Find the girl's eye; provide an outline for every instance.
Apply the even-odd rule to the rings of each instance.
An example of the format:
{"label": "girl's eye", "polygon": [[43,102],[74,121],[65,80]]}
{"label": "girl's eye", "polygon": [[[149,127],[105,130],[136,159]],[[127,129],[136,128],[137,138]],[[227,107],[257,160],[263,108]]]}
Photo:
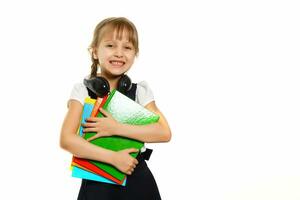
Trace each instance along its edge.
{"label": "girl's eye", "polygon": [[111,44],[107,44],[106,47],[113,47],[113,45]]}
{"label": "girl's eye", "polygon": [[132,50],[132,47],[130,46],[125,46],[125,49]]}

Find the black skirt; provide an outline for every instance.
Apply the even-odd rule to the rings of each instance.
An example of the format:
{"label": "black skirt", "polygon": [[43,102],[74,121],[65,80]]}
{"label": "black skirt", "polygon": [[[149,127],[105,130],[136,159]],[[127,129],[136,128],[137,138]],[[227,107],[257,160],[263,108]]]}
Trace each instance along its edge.
{"label": "black skirt", "polygon": [[77,200],[161,200],[158,188],[154,178],[151,172],[142,156],[138,156],[139,163],[136,167],[132,175],[128,175],[127,178],[126,186],[122,186],[105,183],[83,179]]}

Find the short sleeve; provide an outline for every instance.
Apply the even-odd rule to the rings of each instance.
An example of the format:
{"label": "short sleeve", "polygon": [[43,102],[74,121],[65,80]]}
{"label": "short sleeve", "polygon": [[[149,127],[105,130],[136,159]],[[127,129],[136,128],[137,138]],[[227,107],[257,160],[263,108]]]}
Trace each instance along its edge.
{"label": "short sleeve", "polygon": [[71,90],[70,101],[71,99],[79,101],[82,105],[84,105],[84,101],[87,96],[88,98],[88,92],[86,88],[83,83],[78,83],[74,85],[72,91]]}
{"label": "short sleeve", "polygon": [[137,83],[136,100],[140,105],[145,106],[152,101],[154,101],[154,97],[153,93],[151,89],[146,81],[142,81],[138,83]]}

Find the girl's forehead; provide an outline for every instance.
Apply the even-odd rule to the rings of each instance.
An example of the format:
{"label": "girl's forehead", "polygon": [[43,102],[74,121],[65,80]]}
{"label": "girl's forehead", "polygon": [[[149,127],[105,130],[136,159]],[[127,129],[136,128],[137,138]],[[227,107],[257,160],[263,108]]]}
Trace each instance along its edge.
{"label": "girl's forehead", "polygon": [[129,42],[129,32],[126,30],[125,29],[121,30],[113,29],[115,30],[107,31],[103,34],[102,41],[111,40],[124,40],[128,42]]}

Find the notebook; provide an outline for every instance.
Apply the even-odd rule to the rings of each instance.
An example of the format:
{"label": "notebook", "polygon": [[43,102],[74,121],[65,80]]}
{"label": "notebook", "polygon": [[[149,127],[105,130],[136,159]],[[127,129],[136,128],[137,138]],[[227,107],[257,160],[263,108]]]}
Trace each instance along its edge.
{"label": "notebook", "polygon": [[[109,95],[103,106],[104,110],[108,111],[118,122],[123,123],[135,125],[144,125],[154,123],[159,120],[159,116],[145,108],[121,93],[115,90],[113,90]],[[112,136],[108,137],[101,137],[90,142],[96,145],[115,151],[131,148],[141,149],[144,145],[144,143],[139,141],[127,138],[116,136]],[[113,179],[108,175],[111,175],[119,181],[113,180],[119,184],[123,184],[125,180],[126,175],[117,169],[113,166],[108,164],[96,161],[91,160],[87,160],[88,162],[102,170],[101,176],[111,180]],[[82,115],[82,123],[88,117],[92,111],[91,108],[85,105],[83,114]],[[82,168],[85,168],[99,175],[101,174],[94,172],[97,171],[94,167],[90,167],[86,165]],[[96,133],[86,133],[82,136],[86,139],[92,137]],[[95,100],[88,98],[85,101],[94,104]],[[77,164],[86,159],[76,158]],[[79,128],[79,134],[82,135],[82,127]],[[98,113],[97,117],[103,117],[102,113]],[[130,154],[135,157],[139,154],[137,153]]]}

